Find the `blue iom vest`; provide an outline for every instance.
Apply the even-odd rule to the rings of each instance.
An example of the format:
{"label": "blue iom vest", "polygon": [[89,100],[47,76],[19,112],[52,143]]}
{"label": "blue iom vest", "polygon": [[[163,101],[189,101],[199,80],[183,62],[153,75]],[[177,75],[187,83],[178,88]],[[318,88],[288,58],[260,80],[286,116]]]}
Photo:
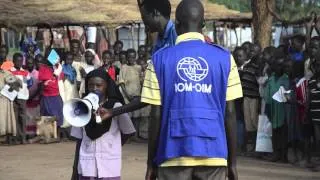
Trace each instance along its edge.
{"label": "blue iom vest", "polygon": [[228,78],[230,70],[230,53],[222,48],[204,42],[200,40],[184,41],[175,46],[162,49],[153,55],[153,63],[160,87],[162,108],[162,118],[159,142],[155,162],[158,165],[169,159],[183,157],[227,158],[227,147],[225,127],[224,123],[226,100],[226,94]]}

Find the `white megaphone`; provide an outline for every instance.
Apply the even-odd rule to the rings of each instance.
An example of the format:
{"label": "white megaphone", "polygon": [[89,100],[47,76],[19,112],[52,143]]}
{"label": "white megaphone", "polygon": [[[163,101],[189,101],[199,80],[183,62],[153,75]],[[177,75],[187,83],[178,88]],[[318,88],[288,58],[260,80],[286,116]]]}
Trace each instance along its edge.
{"label": "white megaphone", "polygon": [[[82,99],[75,98],[68,101],[64,104],[63,109],[63,114],[66,121],[71,125],[77,127],[82,127],[88,124],[90,121],[92,113],[94,113],[98,110],[99,106],[99,94],[97,93],[89,93],[87,96]],[[96,115],[96,121],[97,123],[101,123],[101,118],[97,113]]]}

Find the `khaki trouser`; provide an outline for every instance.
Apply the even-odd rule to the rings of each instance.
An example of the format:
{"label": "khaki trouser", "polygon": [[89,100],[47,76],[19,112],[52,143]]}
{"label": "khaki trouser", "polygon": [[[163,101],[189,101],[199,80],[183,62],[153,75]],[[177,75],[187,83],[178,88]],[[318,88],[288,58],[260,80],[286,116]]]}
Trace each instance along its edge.
{"label": "khaki trouser", "polygon": [[176,167],[160,167],[158,170],[158,179],[161,180],[226,180],[226,167],[220,167],[204,166],[186,167],[182,166],[178,166]]}
{"label": "khaki trouser", "polygon": [[243,100],[243,106],[244,116],[246,131],[248,132],[252,132],[257,131],[258,121],[258,113],[259,99],[255,98],[244,97]]}

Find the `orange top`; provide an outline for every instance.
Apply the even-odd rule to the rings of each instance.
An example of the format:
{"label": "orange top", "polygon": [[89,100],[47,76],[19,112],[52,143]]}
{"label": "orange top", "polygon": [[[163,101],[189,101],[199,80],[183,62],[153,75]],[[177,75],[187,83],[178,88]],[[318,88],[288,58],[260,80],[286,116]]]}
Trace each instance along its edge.
{"label": "orange top", "polygon": [[13,66],[14,68],[14,65],[12,61],[10,60],[6,60],[1,66],[0,68],[3,70],[7,70],[8,72]]}

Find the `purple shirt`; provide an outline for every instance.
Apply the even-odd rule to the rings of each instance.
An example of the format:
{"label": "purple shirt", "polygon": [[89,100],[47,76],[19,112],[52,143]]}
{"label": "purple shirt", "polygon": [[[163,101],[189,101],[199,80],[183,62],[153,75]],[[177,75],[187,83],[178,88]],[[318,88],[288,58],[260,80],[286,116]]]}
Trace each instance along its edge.
{"label": "purple shirt", "polygon": [[[79,154],[78,173],[83,176],[103,178],[114,177],[121,177],[121,133],[126,134],[131,134],[135,132],[135,129],[131,120],[127,113],[113,118],[109,131],[107,132],[99,138],[93,141],[86,135],[84,128],[72,127],[71,134],[72,136],[82,140]],[[120,103],[116,103],[113,107],[119,107],[122,105]]]}

